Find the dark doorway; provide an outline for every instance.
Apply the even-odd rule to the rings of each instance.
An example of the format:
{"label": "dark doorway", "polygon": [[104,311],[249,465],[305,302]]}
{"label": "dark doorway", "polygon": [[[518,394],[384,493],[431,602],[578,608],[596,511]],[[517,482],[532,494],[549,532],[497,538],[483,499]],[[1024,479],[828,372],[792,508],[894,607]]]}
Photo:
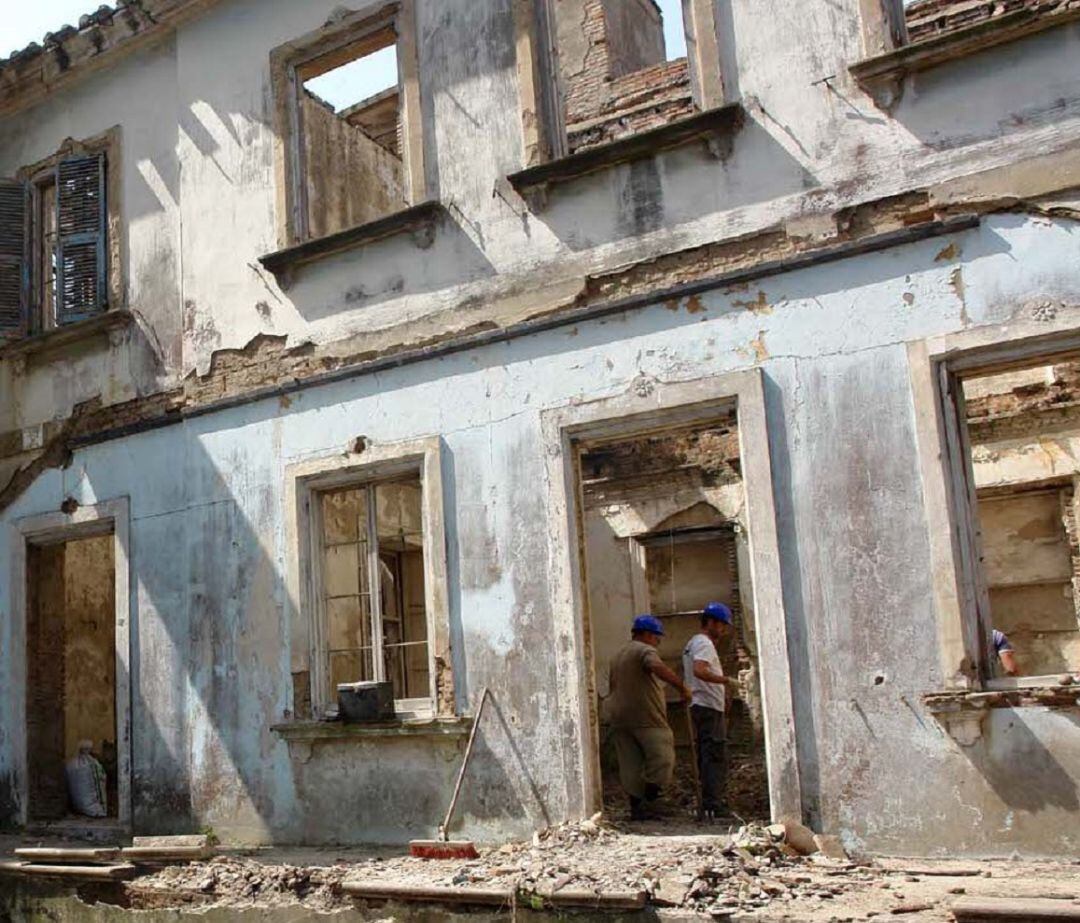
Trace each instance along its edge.
{"label": "dark doorway", "polygon": [[79,755],[81,745],[89,744],[93,758],[104,768],[107,816],[116,819],[118,802],[118,767],[116,697],[116,625],[114,539],[110,534],[28,547],[27,668],[27,731],[29,786],[28,818],[32,822],[60,821],[72,815],[65,767]]}

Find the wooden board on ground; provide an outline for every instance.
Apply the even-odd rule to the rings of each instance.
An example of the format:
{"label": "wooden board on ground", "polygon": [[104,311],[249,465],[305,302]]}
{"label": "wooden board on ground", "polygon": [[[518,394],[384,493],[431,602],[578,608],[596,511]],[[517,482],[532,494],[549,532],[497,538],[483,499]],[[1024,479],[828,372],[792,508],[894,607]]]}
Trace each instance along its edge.
{"label": "wooden board on ground", "polygon": [[99,863],[111,863],[119,858],[120,852],[119,847],[109,848],[66,848],[29,847],[14,849],[14,855],[19,859],[34,863],[83,865]]}
{"label": "wooden board on ground", "polygon": [[211,857],[214,853],[213,848],[206,846],[180,846],[168,847],[146,846],[135,846],[122,849],[121,854],[123,859],[133,862],[162,862],[195,861]]}
{"label": "wooden board on ground", "polygon": [[0,862],[0,872],[8,874],[39,877],[49,877],[70,880],[104,881],[115,880],[123,880],[137,874],[138,870],[135,866],[128,864],[80,866],[74,865],[52,865],[21,862]]}
{"label": "wooden board on ground", "polygon": [[1027,923],[1042,921],[1074,921],[1080,923],[1080,903],[1068,900],[1025,898],[984,898],[972,897],[958,900],[950,907],[957,923],[1008,923],[1012,921],[1023,921]]}

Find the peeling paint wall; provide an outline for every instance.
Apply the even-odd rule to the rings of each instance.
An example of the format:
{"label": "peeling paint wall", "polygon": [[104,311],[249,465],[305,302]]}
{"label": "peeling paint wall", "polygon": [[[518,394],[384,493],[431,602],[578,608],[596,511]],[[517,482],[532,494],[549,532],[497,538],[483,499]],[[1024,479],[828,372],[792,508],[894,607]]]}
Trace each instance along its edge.
{"label": "peeling paint wall", "polygon": [[[583,729],[567,719],[553,638],[554,544],[540,412],[628,392],[648,406],[651,381],[694,383],[707,400],[712,375],[758,367],[764,377],[805,817],[859,851],[1003,854],[1076,850],[1080,748],[1073,716],[1035,708],[995,711],[974,748],[960,748],[921,707],[921,695],[941,687],[927,529],[906,346],[921,339],[989,325],[1060,322],[1076,314],[1080,109],[1080,26],[1066,25],[909,76],[890,111],[878,108],[847,71],[862,53],[856,0],[733,0],[720,28],[728,95],[744,105],[746,120],[717,150],[697,142],[552,187],[544,210],[531,210],[500,181],[524,161],[513,12],[509,0],[420,0],[416,18],[428,191],[447,206],[432,238],[390,237],[303,268],[285,289],[257,263],[281,243],[269,51],[324,24],[338,0],[222,0],[168,36],[4,122],[0,175],[52,153],[63,140],[122,126],[125,305],[137,316],[131,330],[24,362],[0,359],[0,435],[20,465],[85,401],[111,405],[182,383],[179,402],[229,396],[288,374],[314,374],[343,357],[376,358],[394,349],[502,327],[579,304],[661,292],[679,284],[971,210],[985,214],[980,228],[703,292],[620,313],[177,422],[51,458],[0,513],[0,561],[11,560],[12,522],[64,502],[131,497],[135,825],[144,833],[210,826],[231,840],[401,841],[433,830],[450,791],[460,740],[411,738],[288,745],[269,728],[295,711],[289,649],[295,602],[284,589],[286,464],[344,450],[361,434],[378,444],[438,434],[444,441],[454,678],[462,710],[489,684],[498,704],[482,731],[476,784],[463,803],[463,833],[493,840],[582,813]],[[10,821],[25,785],[13,750],[24,715],[15,696],[0,699],[0,824]],[[0,689],[21,682],[17,627],[0,617]],[[0,574],[0,616],[12,611],[12,579]]]}
{"label": "peeling paint wall", "polygon": [[[474,707],[479,688],[491,686],[497,707],[485,722],[461,832],[487,840],[523,832],[582,810],[568,771],[580,758],[579,729],[558,724],[548,561],[564,551],[550,546],[539,412],[598,394],[638,393],[648,408],[649,380],[696,382],[706,397],[710,376],[759,363],[764,373],[804,789],[814,823],[842,834],[851,847],[903,853],[1045,853],[1074,848],[1080,757],[1067,717],[1031,708],[996,715],[977,750],[962,749],[921,709],[920,695],[940,687],[912,406],[904,342],[962,328],[965,313],[982,321],[1023,317],[1031,289],[1059,298],[1057,268],[1076,258],[1075,232],[1069,222],[1002,216],[952,240],[965,254],[966,302],[948,284],[954,267],[935,260],[944,244],[932,241],[775,277],[762,285],[771,315],[738,309],[745,292],[710,291],[691,312],[663,305],[314,389],[81,450],[67,469],[46,471],[3,515],[4,522],[56,507],[69,494],[83,503],[126,494],[132,499],[133,607],[139,629],[133,661],[136,827],[149,831],[208,825],[230,839],[337,841],[403,840],[432,830],[451,787],[458,742],[418,740],[286,744],[269,729],[293,708],[288,646],[292,603],[284,592],[283,468],[294,461],[343,451],[359,433],[381,443],[440,433],[444,441],[452,636],[459,706]],[[11,752],[0,746],[0,777],[12,770]],[[0,611],[10,606],[10,585],[0,582]],[[0,658],[0,681],[8,683],[14,663]],[[9,556],[10,532],[0,530],[0,555]],[[1030,785],[1033,765],[1040,766],[1042,789]],[[3,727],[18,719],[5,699]]]}

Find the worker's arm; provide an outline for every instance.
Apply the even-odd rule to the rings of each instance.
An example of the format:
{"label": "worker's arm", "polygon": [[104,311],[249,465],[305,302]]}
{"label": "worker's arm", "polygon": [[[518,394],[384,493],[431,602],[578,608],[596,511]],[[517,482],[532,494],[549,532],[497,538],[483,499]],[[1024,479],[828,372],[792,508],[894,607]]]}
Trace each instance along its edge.
{"label": "worker's arm", "polygon": [[689,702],[692,697],[691,691],[677,674],[668,667],[657,657],[649,662],[648,669],[661,680],[670,685],[679,691],[684,701]]}
{"label": "worker's arm", "polygon": [[693,665],[693,673],[696,678],[708,683],[728,685],[731,681],[729,678],[712,670],[708,662],[703,660],[694,660]]}
{"label": "worker's arm", "polygon": [[1012,676],[1018,675],[1019,671],[1015,659],[1014,651],[1010,649],[1004,649],[999,652],[999,658],[1003,668],[1007,675]]}

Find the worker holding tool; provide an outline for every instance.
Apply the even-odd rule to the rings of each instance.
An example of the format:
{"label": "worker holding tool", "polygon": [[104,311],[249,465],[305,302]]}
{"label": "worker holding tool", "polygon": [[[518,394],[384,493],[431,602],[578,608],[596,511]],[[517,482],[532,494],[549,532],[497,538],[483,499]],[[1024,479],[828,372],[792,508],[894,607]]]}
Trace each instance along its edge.
{"label": "worker holding tool", "polygon": [[657,650],[664,633],[663,623],[652,615],[640,615],[633,621],[631,641],[614,656],[610,672],[610,694],[605,701],[606,716],[612,730],[618,760],[621,785],[629,796],[632,820],[641,820],[656,816],[655,806],[663,788],[670,783],[675,761],[674,735],[667,719],[666,701],[662,684],[666,683],[678,690],[685,702],[690,702],[691,692],[676,673],[664,664]]}
{"label": "worker holding tool", "polygon": [[726,799],[727,770],[726,695],[725,687],[733,682],[723,674],[716,646],[732,629],[732,612],[724,603],[710,602],[703,609],[700,622],[702,630],[691,638],[683,652],[684,677],[692,692],[691,715],[698,767],[698,782],[700,787],[699,812],[701,820],[712,821],[728,816],[729,810]]}

